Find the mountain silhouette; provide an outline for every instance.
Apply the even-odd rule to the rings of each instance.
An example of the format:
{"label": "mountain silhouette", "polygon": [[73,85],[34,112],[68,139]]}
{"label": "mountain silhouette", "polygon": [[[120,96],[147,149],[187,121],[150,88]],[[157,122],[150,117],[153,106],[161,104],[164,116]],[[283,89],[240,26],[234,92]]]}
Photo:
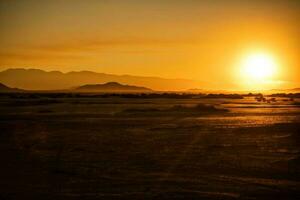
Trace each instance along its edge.
{"label": "mountain silhouette", "polygon": [[294,88],[292,89],[291,90],[291,91],[295,91],[299,92],[300,90],[300,88]]}
{"label": "mountain silhouette", "polygon": [[109,83],[101,84],[91,84],[85,85],[75,88],[75,90],[82,92],[102,92],[100,91],[107,92],[148,92],[153,91],[150,89],[145,87],[141,87],[129,85],[123,85],[119,83],[115,82],[107,82]]}
{"label": "mountain silhouette", "polygon": [[168,79],[156,77],[148,77],[125,75],[116,75],[86,71],[73,72],[63,73],[59,71],[51,71],[49,72],[38,69],[31,69],[15,68],[13,69],[8,69],[4,71],[0,72],[0,82],[15,87],[30,90],[63,90],[73,88],[77,86],[89,84],[96,84],[110,82],[117,82],[121,84],[136,85],[145,87],[150,88],[154,90],[185,90],[191,88],[202,87],[203,83],[199,81],[195,81],[186,79]]}
{"label": "mountain silhouette", "polygon": [[0,84],[0,92],[22,92],[23,90],[16,88],[12,88],[5,85],[1,83]]}
{"label": "mountain silhouette", "polygon": [[292,88],[290,89],[274,89],[270,90],[270,92],[275,93],[300,93],[300,88]]}

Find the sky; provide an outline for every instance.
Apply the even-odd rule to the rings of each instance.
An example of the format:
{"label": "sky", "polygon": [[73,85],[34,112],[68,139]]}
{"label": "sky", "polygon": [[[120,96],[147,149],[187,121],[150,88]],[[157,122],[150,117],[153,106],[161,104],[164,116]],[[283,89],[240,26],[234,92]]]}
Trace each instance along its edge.
{"label": "sky", "polygon": [[0,70],[19,67],[26,68],[38,68],[44,70],[58,70],[63,72],[87,70],[91,71],[115,74],[126,74],[144,76],[155,76],[167,78],[183,78],[203,81],[208,84],[203,87],[218,89],[239,89],[245,87],[241,83],[245,77],[239,70],[241,61],[246,55],[261,52],[271,55],[276,62],[278,74],[273,76],[268,87],[279,88],[300,87],[300,43],[299,39],[300,31],[300,1],[294,0],[202,0],[88,0],[0,0]]}

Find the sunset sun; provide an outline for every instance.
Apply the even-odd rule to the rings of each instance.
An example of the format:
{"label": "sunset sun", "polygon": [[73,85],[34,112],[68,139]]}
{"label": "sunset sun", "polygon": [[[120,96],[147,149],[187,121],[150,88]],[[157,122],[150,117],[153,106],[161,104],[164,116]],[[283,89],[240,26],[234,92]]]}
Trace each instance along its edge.
{"label": "sunset sun", "polygon": [[250,53],[244,54],[244,56],[240,58],[240,61],[238,67],[239,70],[238,75],[240,81],[240,85],[246,89],[257,90],[261,90],[270,89],[273,87],[277,87],[278,81],[277,79],[279,74],[279,64],[277,58],[272,54],[266,51],[260,52],[262,51],[255,51]]}
{"label": "sunset sun", "polygon": [[277,71],[277,65],[274,58],[270,55],[263,53],[255,53],[250,55],[246,56],[242,62],[242,72],[244,77],[249,79],[256,80],[265,80],[270,79],[274,76]]}

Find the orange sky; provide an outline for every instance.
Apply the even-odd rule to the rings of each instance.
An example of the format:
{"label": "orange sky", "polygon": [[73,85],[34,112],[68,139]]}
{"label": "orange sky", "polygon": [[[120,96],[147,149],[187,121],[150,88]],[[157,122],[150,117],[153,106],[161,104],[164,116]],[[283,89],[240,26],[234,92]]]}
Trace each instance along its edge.
{"label": "orange sky", "polygon": [[147,76],[157,76],[169,78],[187,78],[208,82],[207,88],[230,89],[238,89],[243,88],[236,74],[237,68],[236,64],[241,57],[248,52],[262,51],[273,55],[276,59],[280,68],[280,74],[273,78],[277,85],[272,85],[280,88],[295,87],[300,87],[300,62],[299,19],[300,1],[288,0],[254,0],[250,1],[226,0],[203,1],[191,0],[180,1],[176,0],[92,0],[82,1],[72,0],[68,1],[48,0],[17,0],[15,1],[0,1],[0,70],[13,67],[36,68],[61,71],[88,70],[99,72],[118,74],[127,74]]}

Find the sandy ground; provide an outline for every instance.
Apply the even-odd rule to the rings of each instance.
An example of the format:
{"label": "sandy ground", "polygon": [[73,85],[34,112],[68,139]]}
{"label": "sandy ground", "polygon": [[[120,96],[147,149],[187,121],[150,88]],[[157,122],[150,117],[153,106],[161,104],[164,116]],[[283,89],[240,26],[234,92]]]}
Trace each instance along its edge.
{"label": "sandy ground", "polygon": [[[33,98],[11,98],[3,96],[0,99],[0,199],[300,199],[300,107],[292,103],[279,100],[271,104],[258,103],[251,98],[239,99],[141,99],[115,97],[101,98],[51,98],[47,97]],[[197,104],[213,105],[215,110],[194,109]]]}

